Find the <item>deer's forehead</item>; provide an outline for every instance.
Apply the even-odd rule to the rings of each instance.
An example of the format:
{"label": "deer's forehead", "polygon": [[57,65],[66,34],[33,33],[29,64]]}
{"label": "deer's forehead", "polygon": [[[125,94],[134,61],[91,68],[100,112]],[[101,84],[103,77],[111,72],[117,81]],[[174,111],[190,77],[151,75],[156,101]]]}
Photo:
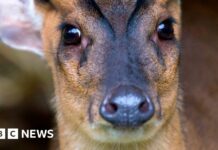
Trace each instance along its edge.
{"label": "deer's forehead", "polygon": [[[52,3],[57,9],[65,17],[69,15],[82,17],[83,16],[102,16],[106,17],[109,21],[119,22],[123,22],[124,24],[128,22],[127,20],[136,15],[137,15],[138,12],[146,10],[150,8],[153,8],[154,5],[158,6],[154,8],[158,10],[160,9],[157,7],[162,6],[165,4],[169,1],[177,1],[175,0],[51,0]],[[120,18],[123,20],[116,20]]]}
{"label": "deer's forehead", "polygon": [[[122,7],[128,10],[129,9],[134,9],[131,7],[136,7],[137,5],[141,6],[139,5],[147,4],[148,6],[155,3],[158,4],[164,4],[170,1],[181,1],[179,0],[50,0],[56,7],[61,8],[66,10],[70,10],[74,9],[78,10],[82,8],[89,9],[93,4],[99,6],[97,7],[101,7],[103,9],[111,9],[112,7],[115,8],[115,6],[118,8]],[[89,7],[83,7],[85,6],[91,6]]]}
{"label": "deer's forehead", "polygon": [[106,7],[115,6],[113,5],[125,6],[123,7],[127,6],[131,5],[131,6],[135,4],[136,4],[137,0],[95,0],[95,2],[99,5]]}

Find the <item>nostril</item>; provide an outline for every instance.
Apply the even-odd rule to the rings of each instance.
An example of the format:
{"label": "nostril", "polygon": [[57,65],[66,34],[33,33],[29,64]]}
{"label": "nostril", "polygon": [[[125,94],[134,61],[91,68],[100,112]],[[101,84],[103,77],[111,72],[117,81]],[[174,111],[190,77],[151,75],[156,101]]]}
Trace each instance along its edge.
{"label": "nostril", "polygon": [[113,114],[117,112],[118,108],[118,106],[114,103],[107,103],[105,106],[106,113],[107,112],[111,114]]}
{"label": "nostril", "polygon": [[120,86],[115,90],[108,94],[102,102],[99,108],[99,112],[102,118],[103,119],[109,123],[110,123],[116,127],[133,128],[140,126],[146,122],[151,119],[155,112],[155,109],[153,103],[150,99],[142,90],[135,87],[129,86]]}
{"label": "nostril", "polygon": [[147,112],[149,108],[149,103],[148,105],[147,101],[144,101],[140,103],[139,108],[138,108],[140,112],[145,113]]}

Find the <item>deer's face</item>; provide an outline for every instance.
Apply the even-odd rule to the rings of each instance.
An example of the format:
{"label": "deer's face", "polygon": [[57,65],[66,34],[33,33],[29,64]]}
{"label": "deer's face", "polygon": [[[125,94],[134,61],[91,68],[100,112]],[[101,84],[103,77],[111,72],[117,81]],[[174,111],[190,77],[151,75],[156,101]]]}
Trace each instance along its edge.
{"label": "deer's face", "polygon": [[126,143],[147,140],[156,134],[172,115],[177,107],[178,81],[179,44],[180,28],[180,5],[178,0],[113,0],[109,1],[105,0],[53,0],[49,1],[39,0],[35,3],[41,11],[44,17],[42,32],[44,47],[44,53],[48,62],[52,69],[55,84],[57,99],[57,115],[60,125],[64,122],[65,126],[78,131],[94,140],[102,142]]}

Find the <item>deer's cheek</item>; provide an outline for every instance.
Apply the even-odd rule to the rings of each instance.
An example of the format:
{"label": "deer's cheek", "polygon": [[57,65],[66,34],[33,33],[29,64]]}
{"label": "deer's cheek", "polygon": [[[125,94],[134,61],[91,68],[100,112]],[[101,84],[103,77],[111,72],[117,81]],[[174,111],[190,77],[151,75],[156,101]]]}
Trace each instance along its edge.
{"label": "deer's cheek", "polygon": [[180,55],[179,49],[179,45],[177,40],[176,39],[170,40],[166,41],[168,40],[161,40],[159,39],[157,34],[154,34],[151,38],[152,41],[158,46],[162,57],[164,61],[164,63],[167,69],[175,69],[175,68],[178,64],[179,55]]}
{"label": "deer's cheek", "polygon": [[59,52],[58,57],[58,58],[60,61],[60,63],[65,65],[70,64],[75,64],[79,63],[79,61],[81,57],[83,50],[81,46],[79,47],[70,47],[66,49],[61,49],[61,52]]}
{"label": "deer's cheek", "polygon": [[86,89],[86,84],[89,83],[90,78],[89,75],[85,74],[86,73],[81,73],[80,68],[80,62],[84,49],[75,49],[71,48],[60,54],[59,55],[59,65],[61,69],[62,74],[67,81],[67,85],[68,84],[75,89],[80,90],[77,92],[81,92]]}
{"label": "deer's cheek", "polygon": [[88,37],[83,37],[85,38],[82,38],[81,43],[80,45],[74,45],[63,47],[65,46],[60,47],[58,53],[58,58],[62,64],[74,64],[73,66],[77,64],[78,66],[81,59],[82,55],[87,48],[90,43],[90,39],[86,38]]}

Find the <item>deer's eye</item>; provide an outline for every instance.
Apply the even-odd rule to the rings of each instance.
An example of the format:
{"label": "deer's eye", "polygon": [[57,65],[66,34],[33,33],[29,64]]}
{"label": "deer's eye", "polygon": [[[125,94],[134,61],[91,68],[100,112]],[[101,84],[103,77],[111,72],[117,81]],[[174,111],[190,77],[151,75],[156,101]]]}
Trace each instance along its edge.
{"label": "deer's eye", "polygon": [[63,27],[62,34],[62,39],[63,43],[65,46],[74,45],[79,45],[81,42],[81,31],[76,27],[72,25],[66,25]]}
{"label": "deer's eye", "polygon": [[157,31],[159,39],[164,40],[170,40],[174,39],[174,30],[173,26],[174,20],[172,19],[167,19],[163,21],[158,25]]}

